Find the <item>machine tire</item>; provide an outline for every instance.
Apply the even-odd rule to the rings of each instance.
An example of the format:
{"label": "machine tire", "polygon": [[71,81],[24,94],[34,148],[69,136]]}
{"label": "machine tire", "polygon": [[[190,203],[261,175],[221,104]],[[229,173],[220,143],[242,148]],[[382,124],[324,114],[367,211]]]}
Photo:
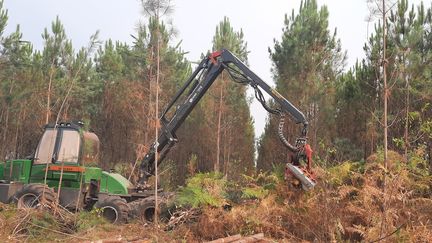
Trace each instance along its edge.
{"label": "machine tire", "polygon": [[110,222],[114,224],[119,224],[126,223],[128,219],[129,207],[125,199],[122,198],[118,196],[108,196],[101,200],[96,202],[94,206],[96,208],[100,209],[101,211],[101,215]]}
{"label": "machine tire", "polygon": [[[129,203],[130,209],[129,214],[130,218],[136,218],[144,222],[153,222],[154,220],[155,206],[155,198],[154,196],[150,196],[145,198],[133,201]],[[158,199],[160,211],[164,211],[164,208],[166,208],[166,202],[160,197],[158,197]]]}
{"label": "machine tire", "polygon": [[13,196],[12,202],[18,205],[16,206],[21,209],[26,208],[45,208],[52,209],[56,201],[56,194],[53,189],[44,184],[32,183],[34,184],[27,184],[19,191]]}

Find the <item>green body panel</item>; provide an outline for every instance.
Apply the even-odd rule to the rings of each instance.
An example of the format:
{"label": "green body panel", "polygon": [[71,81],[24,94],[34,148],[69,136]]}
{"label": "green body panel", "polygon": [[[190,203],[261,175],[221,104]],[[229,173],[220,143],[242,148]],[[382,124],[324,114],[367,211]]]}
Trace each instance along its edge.
{"label": "green body panel", "polygon": [[[63,173],[61,186],[71,188],[80,188],[81,177],[81,173],[77,172],[72,172],[64,171]],[[33,165],[31,172],[30,179],[30,183],[45,183],[45,176],[46,164],[41,164],[39,165]],[[49,187],[57,188],[59,186],[59,182],[61,174],[61,171],[51,171],[49,170],[47,174],[46,183]],[[74,166],[78,166],[77,164],[73,164]],[[56,164],[54,165],[61,166]],[[66,166],[66,162],[64,165]]]}
{"label": "green body panel", "polygon": [[[106,172],[97,167],[85,167],[85,171],[83,173],[79,172],[63,171],[62,180],[62,187],[71,188],[80,188],[80,183],[87,184],[92,180],[100,182],[100,192],[105,193],[124,195],[128,194],[128,189],[132,188],[132,184],[125,178],[119,174]],[[18,181],[25,184],[32,183],[45,183],[45,173],[47,166],[46,164],[32,165],[32,160],[15,160],[9,161],[0,164],[0,180],[5,180]],[[61,174],[61,171],[53,171],[49,170],[47,174],[46,183],[49,187],[58,188]],[[71,166],[82,167],[75,163],[65,163],[64,166]],[[51,165],[62,166],[59,164],[53,164]],[[84,176],[82,180],[81,182],[81,176]],[[9,178],[11,174],[13,178]]]}
{"label": "green body panel", "polygon": [[52,179],[55,180],[60,180],[60,176],[61,177],[63,182],[63,180],[76,181],[80,181],[80,173],[74,172],[63,172],[63,176],[61,176],[61,171],[53,171],[52,174]]}
{"label": "green body panel", "polygon": [[[45,177],[45,173],[46,165],[44,164],[41,164],[37,165],[33,165],[32,168],[30,178],[30,183],[43,183]],[[47,180],[53,179],[52,178],[52,171],[48,171],[47,176]]]}
{"label": "green body panel", "polygon": [[20,160],[5,161],[7,162],[3,164],[1,171],[2,169],[2,178],[6,180],[16,181],[24,183],[28,183],[29,181],[29,177],[31,169],[31,160],[20,159]]}
{"label": "green body panel", "polygon": [[91,180],[94,180],[99,181],[101,179],[102,175],[102,169],[101,169],[97,167],[86,167],[84,179],[84,183],[90,183]]}
{"label": "green body panel", "polygon": [[[81,172],[74,172],[64,171],[62,178],[62,187],[80,188],[81,178]],[[84,167],[86,169],[83,173],[83,178],[82,182],[85,184],[90,182],[91,180],[100,181],[102,174],[102,169],[95,167]],[[46,165],[33,165],[30,182],[33,183],[44,183]],[[61,174],[61,171],[48,171],[47,178],[47,184],[51,187],[58,187],[59,182]],[[74,163],[65,163],[64,166],[72,167],[70,166],[79,167],[83,167]],[[62,166],[59,164],[52,164],[58,166]]]}
{"label": "green body panel", "polygon": [[125,178],[119,174],[117,173],[111,173],[104,171],[103,170],[100,185],[100,192],[104,193],[117,194],[128,194],[128,188],[132,188],[132,184]]}

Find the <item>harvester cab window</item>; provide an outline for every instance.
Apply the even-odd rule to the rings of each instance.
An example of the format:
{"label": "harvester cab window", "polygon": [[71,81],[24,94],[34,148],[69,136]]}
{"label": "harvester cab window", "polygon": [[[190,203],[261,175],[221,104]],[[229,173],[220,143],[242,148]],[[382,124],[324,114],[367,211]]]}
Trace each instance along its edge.
{"label": "harvester cab window", "polygon": [[55,146],[57,134],[58,131],[53,129],[46,129],[40,141],[35,154],[34,164],[42,164],[51,163]]}
{"label": "harvester cab window", "polygon": [[58,152],[58,157],[57,162],[69,162],[78,163],[79,154],[80,148],[80,141],[81,141],[79,132],[74,130],[66,130],[66,129],[62,131],[62,135],[61,142]]}

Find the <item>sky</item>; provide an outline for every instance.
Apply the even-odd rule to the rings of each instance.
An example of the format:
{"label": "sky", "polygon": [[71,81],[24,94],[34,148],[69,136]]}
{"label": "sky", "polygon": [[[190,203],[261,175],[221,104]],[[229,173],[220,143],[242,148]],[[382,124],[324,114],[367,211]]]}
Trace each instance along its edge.
{"label": "sky", "polygon": [[[178,33],[172,44],[176,44],[181,41],[181,46],[184,51],[188,52],[187,57],[190,61],[199,61],[201,53],[207,52],[212,46],[211,42],[217,25],[226,15],[236,31],[242,29],[250,52],[248,57],[250,69],[272,86],[273,84],[268,48],[274,47],[274,39],[281,39],[284,18],[285,14],[291,14],[293,10],[297,13],[301,0],[220,0],[216,1],[196,0],[173,0],[174,12],[171,17],[173,25]],[[4,6],[8,11],[9,18],[6,34],[14,31],[19,23],[23,35],[23,39],[31,42],[36,49],[42,49],[43,43],[41,35],[44,29],[51,26],[52,21],[58,16],[65,27],[66,33],[73,43],[76,50],[82,46],[87,46],[90,36],[100,30],[100,40],[111,39],[129,43],[133,41],[131,34],[135,33],[138,22],[147,20],[142,15],[140,0],[31,0],[4,0]],[[319,6],[326,5],[329,11],[329,27],[331,31],[337,30],[337,35],[348,55],[346,68],[352,66],[356,60],[364,57],[363,47],[366,40],[373,28],[373,24],[366,22],[369,12],[366,0],[318,0]],[[256,137],[260,136],[264,130],[267,114],[258,102],[254,101],[251,106],[251,113],[254,119]],[[410,3],[418,4],[421,0],[411,0]]]}

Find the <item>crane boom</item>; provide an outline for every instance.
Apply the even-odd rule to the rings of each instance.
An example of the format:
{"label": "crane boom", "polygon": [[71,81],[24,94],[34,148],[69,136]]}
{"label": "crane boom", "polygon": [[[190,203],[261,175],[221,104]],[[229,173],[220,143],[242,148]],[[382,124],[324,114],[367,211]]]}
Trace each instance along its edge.
{"label": "crane boom", "polygon": [[[154,172],[155,154],[157,150],[160,155],[157,162],[161,162],[178,140],[176,136],[176,132],[222,71],[227,70],[233,80],[239,83],[252,86],[255,91],[255,96],[259,100],[266,110],[273,114],[281,115],[282,119],[284,114],[289,114],[296,123],[302,123],[303,127],[301,131],[301,136],[297,140],[295,145],[291,145],[283,136],[280,125],[279,136],[284,145],[291,151],[298,153],[297,157],[305,156],[302,148],[306,143],[306,139],[308,123],[304,114],[291,103],[248,68],[241,60],[228,50],[224,49],[223,50],[212,53],[203,59],[195,70],[183,86],[175,95],[171,101],[162,113],[159,120],[161,128],[157,142],[152,144],[149,151],[144,157],[140,166],[139,184],[143,185]],[[264,97],[260,89],[269,94],[280,107],[276,109],[269,107],[265,102]]]}

